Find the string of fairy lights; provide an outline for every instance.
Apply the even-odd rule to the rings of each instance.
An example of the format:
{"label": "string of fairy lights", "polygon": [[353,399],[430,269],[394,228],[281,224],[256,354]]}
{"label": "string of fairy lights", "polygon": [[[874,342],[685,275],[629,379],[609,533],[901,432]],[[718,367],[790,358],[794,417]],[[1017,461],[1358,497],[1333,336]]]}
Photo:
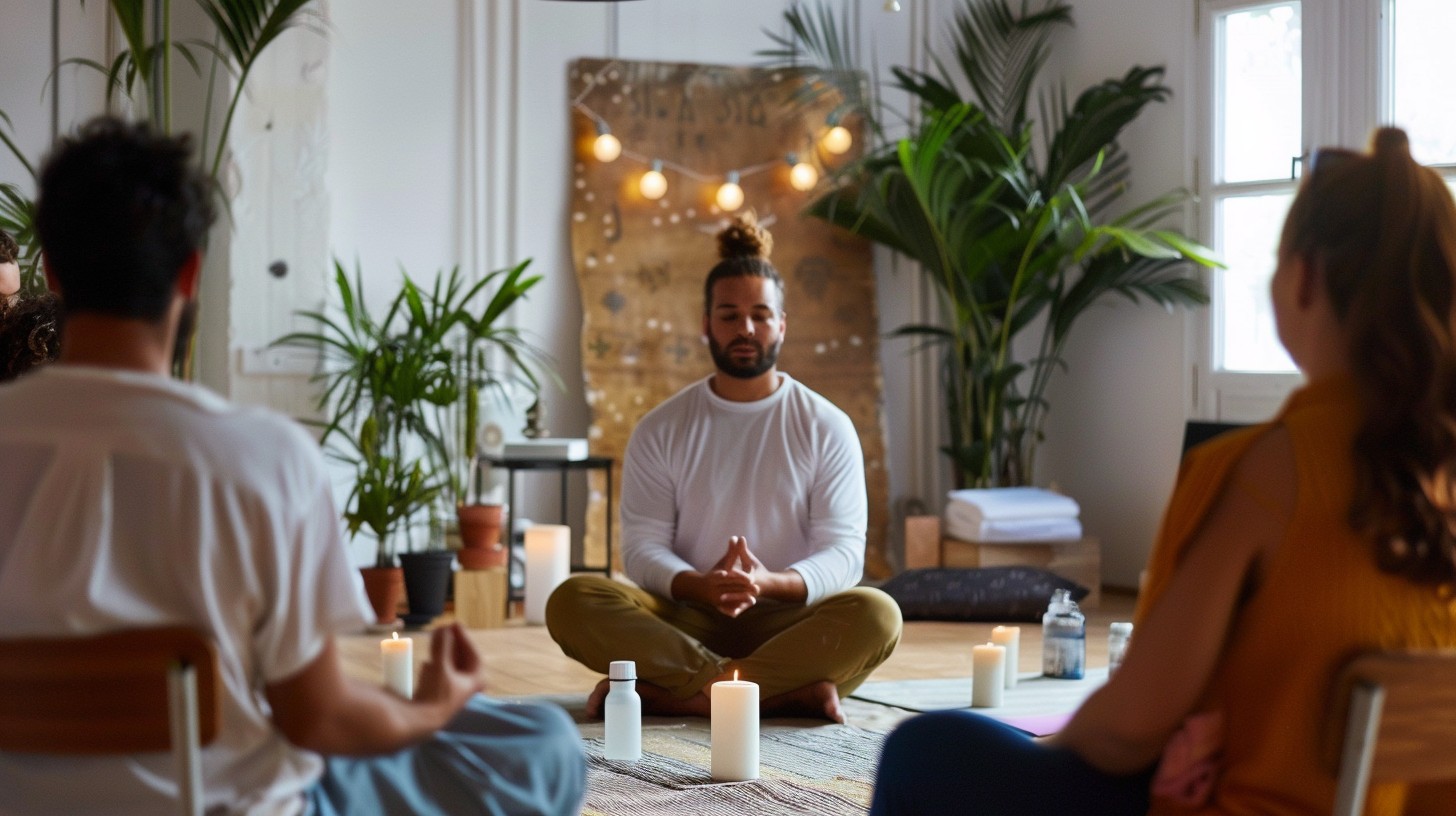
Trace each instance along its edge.
{"label": "string of fairy lights", "polygon": [[[789,183],[794,189],[805,192],[813,190],[819,183],[820,171],[806,156],[795,152],[756,164],[715,173],[706,173],[667,158],[642,154],[626,147],[612,131],[607,119],[585,103],[584,99],[603,79],[616,63],[609,63],[585,78],[585,88],[572,101],[572,107],[594,123],[596,136],[592,144],[592,155],[601,163],[610,163],[624,157],[645,167],[637,182],[638,190],[645,199],[657,200],[666,195],[669,187],[668,171],[699,184],[718,184],[714,200],[723,211],[732,213],[744,205],[745,197],[741,182],[748,177],[761,173],[787,168]],[[818,146],[828,154],[843,155],[853,147],[853,134],[831,115],[817,139]]]}

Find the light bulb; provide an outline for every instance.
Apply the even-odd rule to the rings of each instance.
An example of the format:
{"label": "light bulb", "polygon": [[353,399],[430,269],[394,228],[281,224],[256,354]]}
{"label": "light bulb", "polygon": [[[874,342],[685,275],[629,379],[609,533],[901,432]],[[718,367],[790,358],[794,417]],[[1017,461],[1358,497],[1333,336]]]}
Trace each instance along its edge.
{"label": "light bulb", "polygon": [[734,211],[743,205],[745,196],[741,187],[738,183],[739,175],[736,171],[728,171],[725,182],[718,190],[716,196],[716,201],[719,207],[725,211]]}
{"label": "light bulb", "polygon": [[826,151],[836,155],[846,153],[852,145],[853,140],[850,131],[841,125],[835,125],[825,133],[821,140],[821,144]]}
{"label": "light bulb", "polygon": [[803,161],[792,162],[789,176],[791,186],[795,189],[801,191],[808,191],[813,189],[817,184],[819,177],[817,169],[808,163]]}
{"label": "light bulb", "polygon": [[654,159],[651,169],[643,175],[639,183],[640,192],[646,198],[652,200],[660,199],[665,195],[667,188],[667,181],[662,172],[662,162]]}
{"label": "light bulb", "polygon": [[602,132],[595,140],[593,144],[593,152],[598,161],[609,163],[617,159],[622,151],[622,146],[619,140],[609,132]]}

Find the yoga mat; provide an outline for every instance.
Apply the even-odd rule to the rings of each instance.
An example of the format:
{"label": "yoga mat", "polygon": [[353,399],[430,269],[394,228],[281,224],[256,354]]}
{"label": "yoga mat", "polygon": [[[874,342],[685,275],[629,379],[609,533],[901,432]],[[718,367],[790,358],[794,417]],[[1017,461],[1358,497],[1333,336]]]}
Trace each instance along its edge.
{"label": "yoga mat", "polygon": [[[1106,668],[1088,670],[1083,680],[1059,680],[1028,673],[1019,676],[1017,687],[1003,691],[1003,705],[995,708],[974,708],[975,712],[1040,735],[1057,731],[1085,698],[1107,681]],[[970,708],[972,682],[970,677],[866,682],[851,696],[861,700],[918,712]]]}

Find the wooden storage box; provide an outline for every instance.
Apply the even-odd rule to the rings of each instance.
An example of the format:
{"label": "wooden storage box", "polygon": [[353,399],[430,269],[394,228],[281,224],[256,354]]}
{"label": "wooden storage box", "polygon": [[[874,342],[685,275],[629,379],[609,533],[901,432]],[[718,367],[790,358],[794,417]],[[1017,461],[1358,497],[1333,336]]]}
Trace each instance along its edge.
{"label": "wooden storage box", "polygon": [[497,628],[505,625],[506,620],[507,584],[507,572],[503,566],[484,570],[458,570],[454,577],[454,607],[456,619],[466,628],[475,629]]}
{"label": "wooden storage box", "polygon": [[1078,604],[1091,610],[1100,604],[1100,542],[1095,538],[1085,537],[1077,541],[1003,544],[970,542],[941,536],[941,518],[933,516],[907,517],[905,541],[906,568],[931,567],[964,568],[1007,566],[1029,566],[1043,569],[1088,588],[1089,594]]}

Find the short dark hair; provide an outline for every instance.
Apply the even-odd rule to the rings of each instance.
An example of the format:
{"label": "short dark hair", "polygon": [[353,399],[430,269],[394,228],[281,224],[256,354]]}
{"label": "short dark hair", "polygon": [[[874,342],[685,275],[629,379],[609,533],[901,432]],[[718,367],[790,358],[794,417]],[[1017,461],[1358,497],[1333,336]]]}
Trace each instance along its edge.
{"label": "short dark hair", "polygon": [[59,283],[65,313],[88,312],[154,321],[164,316],[179,271],[191,254],[201,249],[215,216],[212,183],[190,159],[191,138],[156,133],[145,123],[130,124],[112,117],[101,117],[84,124],[75,136],[63,138],[48,157],[40,173],[36,226],[48,267]]}

